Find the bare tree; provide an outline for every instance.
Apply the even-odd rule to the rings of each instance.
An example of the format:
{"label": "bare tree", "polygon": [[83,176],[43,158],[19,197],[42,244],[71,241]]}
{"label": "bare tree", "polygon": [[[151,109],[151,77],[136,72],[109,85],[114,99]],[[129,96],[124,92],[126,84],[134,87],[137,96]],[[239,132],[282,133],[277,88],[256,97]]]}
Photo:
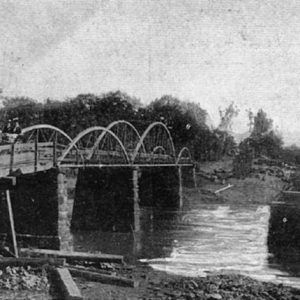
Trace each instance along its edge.
{"label": "bare tree", "polygon": [[231,102],[231,103],[228,107],[223,110],[220,108],[219,107],[220,123],[218,127],[219,130],[228,132],[232,130],[232,122],[234,118],[238,116],[239,112],[238,106],[234,105],[234,102]]}

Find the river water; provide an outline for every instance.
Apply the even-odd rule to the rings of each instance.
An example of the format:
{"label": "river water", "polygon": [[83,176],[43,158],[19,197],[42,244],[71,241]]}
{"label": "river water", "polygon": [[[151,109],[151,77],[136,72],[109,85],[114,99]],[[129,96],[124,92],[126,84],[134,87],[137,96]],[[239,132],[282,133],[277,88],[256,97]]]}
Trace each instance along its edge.
{"label": "river water", "polygon": [[160,211],[150,208],[144,208],[141,212],[142,233],[116,233],[95,231],[91,232],[75,232],[74,237],[75,250],[99,251],[124,255],[129,262],[136,260],[146,262],[155,269],[186,276],[204,276],[212,272],[238,272],[261,280],[287,284],[300,288],[300,205],[295,201],[278,202],[268,205],[204,204],[195,199],[179,210],[168,210]]}

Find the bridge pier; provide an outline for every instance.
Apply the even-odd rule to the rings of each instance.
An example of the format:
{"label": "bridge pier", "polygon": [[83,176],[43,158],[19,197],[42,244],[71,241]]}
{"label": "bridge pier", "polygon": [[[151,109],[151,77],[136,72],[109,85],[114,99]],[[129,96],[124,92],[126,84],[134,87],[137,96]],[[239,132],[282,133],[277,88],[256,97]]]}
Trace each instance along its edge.
{"label": "bridge pier", "polygon": [[[70,217],[69,211],[72,210],[72,207],[69,207],[68,186],[67,170],[58,169],[57,178],[57,190],[58,212],[58,220],[57,224],[58,228],[57,228],[59,240],[59,246],[60,250],[65,250],[69,251],[73,250],[73,244],[72,237],[70,229]],[[73,203],[70,204],[73,206]]]}
{"label": "bridge pier", "polygon": [[133,200],[134,220],[134,231],[136,232],[140,231],[140,207],[139,188],[139,178],[141,174],[140,168],[136,167],[134,167],[132,172],[133,192]]}

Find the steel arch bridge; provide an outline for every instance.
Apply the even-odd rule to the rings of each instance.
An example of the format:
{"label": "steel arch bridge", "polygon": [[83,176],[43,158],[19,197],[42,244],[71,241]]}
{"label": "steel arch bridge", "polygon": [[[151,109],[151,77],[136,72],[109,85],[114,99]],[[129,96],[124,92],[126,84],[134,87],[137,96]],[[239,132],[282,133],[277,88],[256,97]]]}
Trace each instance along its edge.
{"label": "steel arch bridge", "polygon": [[13,143],[0,146],[0,177],[6,177],[18,170],[24,173],[32,173],[49,169],[54,167],[65,168],[98,167],[132,167],[193,166],[193,161],[189,149],[185,147],[176,153],[172,137],[166,125],[160,122],[155,122],[149,125],[147,129],[140,135],[137,129],[130,123],[124,120],[120,120],[111,123],[107,127],[97,126],[86,129],[79,134],[73,139],[64,132],[58,128],[53,126],[44,124],[32,126],[23,129],[22,134],[15,139]]}

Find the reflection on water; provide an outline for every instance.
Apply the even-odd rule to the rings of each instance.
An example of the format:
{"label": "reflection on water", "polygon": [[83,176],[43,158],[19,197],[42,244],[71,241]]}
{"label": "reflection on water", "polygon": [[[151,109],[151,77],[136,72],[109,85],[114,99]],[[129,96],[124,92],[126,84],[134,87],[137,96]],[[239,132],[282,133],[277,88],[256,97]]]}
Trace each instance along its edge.
{"label": "reflection on water", "polygon": [[141,234],[123,233],[77,232],[74,236],[76,250],[100,251],[125,255],[128,260],[140,259],[147,262],[155,269],[188,276],[203,275],[209,272],[220,271],[236,271],[263,280],[270,280],[274,282],[280,282],[300,287],[300,280],[296,277],[300,276],[300,251],[300,205],[275,204],[271,206],[265,205],[254,205],[248,206],[238,205],[202,204],[194,200],[192,203],[186,203],[184,208],[180,211],[159,211],[148,208],[141,211],[142,230]]}

